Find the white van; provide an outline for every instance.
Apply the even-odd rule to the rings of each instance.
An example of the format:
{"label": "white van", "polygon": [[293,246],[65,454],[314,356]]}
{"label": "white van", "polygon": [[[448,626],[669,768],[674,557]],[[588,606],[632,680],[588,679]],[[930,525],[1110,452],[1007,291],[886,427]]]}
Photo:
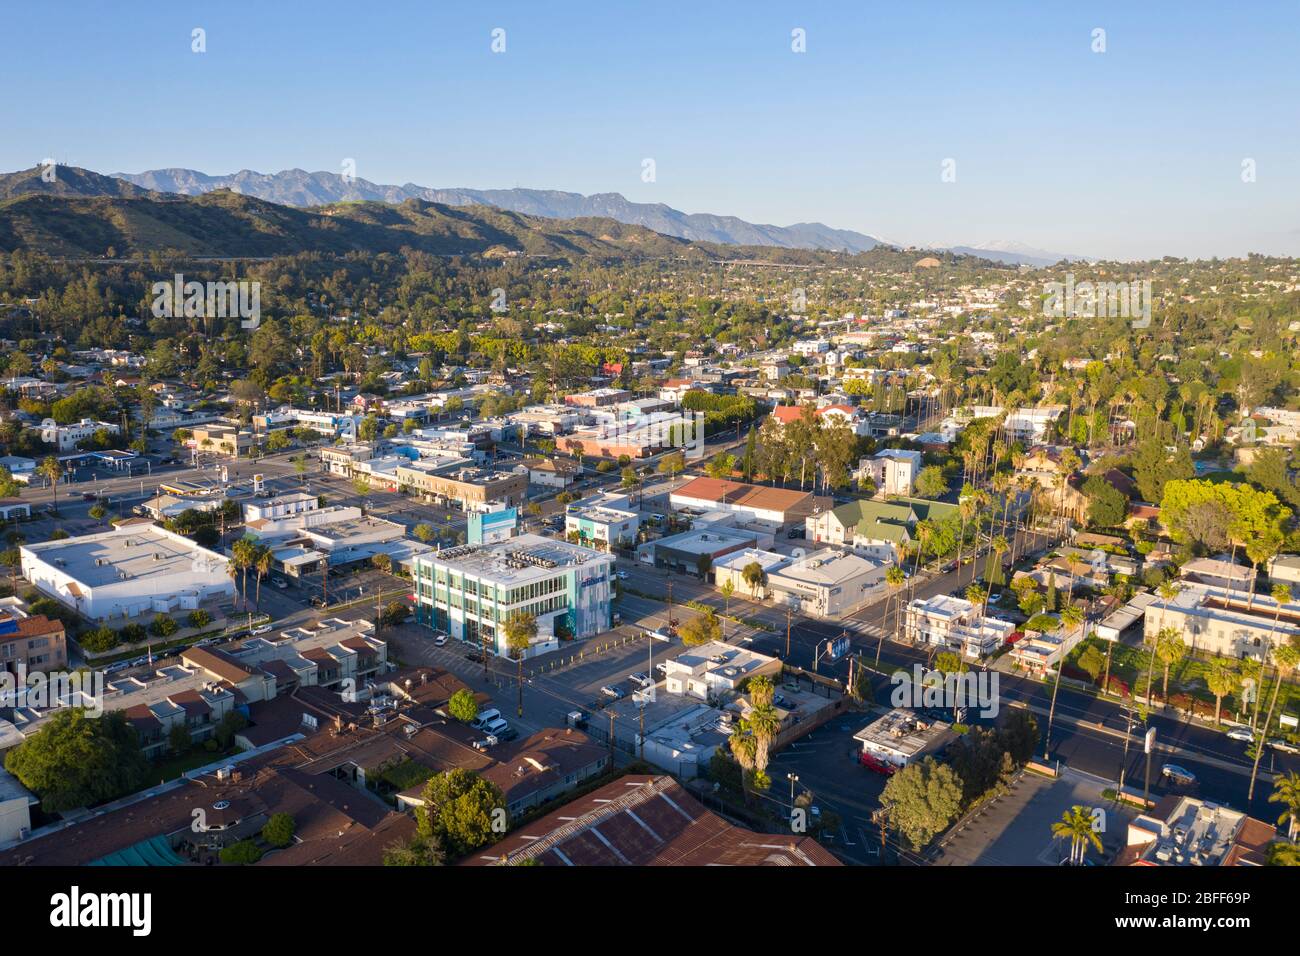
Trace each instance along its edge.
{"label": "white van", "polygon": [[500,717],[497,717],[484,726],[484,729],[488,735],[499,737],[509,726],[507,721]]}
{"label": "white van", "polygon": [[487,727],[491,723],[502,718],[501,712],[497,709],[491,708],[484,711],[481,711],[471,725],[475,729],[481,730]]}

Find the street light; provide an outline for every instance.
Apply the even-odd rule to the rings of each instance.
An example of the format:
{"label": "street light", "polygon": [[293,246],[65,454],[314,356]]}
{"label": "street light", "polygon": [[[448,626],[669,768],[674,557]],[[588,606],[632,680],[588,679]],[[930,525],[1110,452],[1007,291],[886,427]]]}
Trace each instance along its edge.
{"label": "street light", "polygon": [[798,775],[793,773],[787,773],[787,779],[790,781],[791,795],[790,801],[792,810],[794,809],[795,795],[795,785],[800,779]]}

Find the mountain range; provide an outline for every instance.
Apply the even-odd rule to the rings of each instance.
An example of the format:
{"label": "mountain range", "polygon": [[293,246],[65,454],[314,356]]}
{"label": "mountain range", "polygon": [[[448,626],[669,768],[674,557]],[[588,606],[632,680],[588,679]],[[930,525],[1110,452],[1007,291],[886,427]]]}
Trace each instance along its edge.
{"label": "mountain range", "polygon": [[[285,205],[307,207],[354,201],[397,203],[413,199],[453,206],[484,205],[531,216],[558,219],[598,217],[647,228],[661,234],[692,241],[731,245],[864,252],[888,242],[873,236],[809,221],[786,226],[751,223],[734,216],[685,213],[661,203],[636,203],[617,193],[583,194],[553,190],[509,189],[430,188],[414,184],[384,185],[335,173],[294,169],[268,174],[245,170],[229,175],[211,175],[185,168],[168,168],[135,173],[114,173],[114,177],[146,190],[192,196],[223,189]],[[976,256],[1010,264],[1040,266],[1078,256],[1064,256],[1014,243],[990,243],[976,246],[948,247],[955,253]]]}

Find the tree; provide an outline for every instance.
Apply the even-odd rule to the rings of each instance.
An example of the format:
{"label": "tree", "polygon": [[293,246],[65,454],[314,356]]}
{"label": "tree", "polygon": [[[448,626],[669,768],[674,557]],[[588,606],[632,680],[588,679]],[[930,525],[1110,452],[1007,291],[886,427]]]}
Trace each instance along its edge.
{"label": "tree", "polygon": [[441,866],[445,861],[445,853],[440,842],[435,838],[425,838],[416,836],[406,843],[396,842],[385,848],[383,858],[383,866]]}
{"label": "tree", "polygon": [[1284,809],[1277,821],[1278,825],[1287,824],[1288,839],[1294,842],[1300,827],[1300,773],[1294,771],[1278,776],[1274,782],[1274,789],[1267,801],[1282,804]]}
{"label": "tree", "polygon": [[295,831],[295,820],[291,814],[284,812],[277,812],[270,817],[261,832],[262,837],[271,847],[282,848],[289,846],[293,839]]}
{"label": "tree", "polygon": [[244,839],[222,849],[219,854],[220,862],[225,865],[235,865],[239,866],[255,864],[260,860],[263,854],[261,849],[251,839]]}
{"label": "tree", "polygon": [[765,584],[766,575],[761,565],[756,561],[751,561],[742,568],[742,578],[749,589],[751,598],[755,597],[759,588]]}
{"label": "tree", "polygon": [[413,530],[414,536],[420,541],[426,544],[436,536],[436,532],[432,526],[426,523],[418,523]]}
{"label": "tree", "polygon": [[915,850],[921,849],[948,826],[960,811],[963,790],[961,781],[951,767],[936,762],[933,757],[926,757],[922,762],[910,764],[894,774],[885,785],[880,801],[891,821],[908,840]]}
{"label": "tree", "polygon": [[1158,633],[1155,652],[1163,667],[1162,697],[1168,702],[1168,682],[1171,667],[1181,662],[1187,656],[1187,647],[1181,634],[1176,629],[1163,629]]}
{"label": "tree", "polygon": [[721,627],[715,609],[710,609],[693,617],[682,626],[680,633],[684,646],[697,646],[721,639]]}
{"label": "tree", "polygon": [[182,722],[172,727],[168,736],[169,747],[172,752],[178,754],[188,751],[192,744],[191,734],[187,726]]}
{"label": "tree", "polygon": [[897,565],[893,565],[886,571],[885,580],[888,589],[884,603],[880,628],[881,632],[878,642],[875,664],[879,665],[883,644],[886,634],[886,622],[888,617],[889,605],[891,598],[895,601],[895,618],[899,616],[898,604],[901,603],[901,589],[907,580],[905,572]]}
{"label": "tree", "polygon": [[140,750],[139,738],[122,711],[110,711],[97,718],[89,717],[83,707],[57,710],[39,731],[8,751],[4,765],[22,784],[41,798],[42,808],[49,814],[97,804],[134,792],[144,784],[147,771],[147,762]]}
{"label": "tree", "polygon": [[1102,849],[1102,842],[1095,829],[1091,812],[1083,806],[1075,805],[1063,813],[1061,820],[1052,825],[1052,834],[1056,837],[1070,839],[1071,847],[1069,861],[1071,865],[1082,865],[1089,846],[1094,846],[1099,853]]}
{"label": "tree", "polygon": [[1274,713],[1281,686],[1285,679],[1286,673],[1294,669],[1300,661],[1300,648],[1293,644],[1284,644],[1273,651],[1277,671],[1268,710],[1263,724],[1256,728],[1255,749],[1247,801],[1253,800],[1253,793],[1260,761]]}
{"label": "tree", "polygon": [[[454,858],[459,858],[493,841],[498,832],[493,821],[507,822],[504,796],[499,788],[468,770],[457,768],[434,776],[428,780],[422,793],[422,805],[416,808],[417,834],[424,840],[437,839]],[[506,832],[503,826],[498,833]]]}
{"label": "tree", "polygon": [[38,473],[51,482],[53,493],[53,511],[58,514],[58,486],[63,474],[63,465],[55,456],[47,456],[36,469]]}
{"label": "tree", "polygon": [[1095,527],[1117,527],[1123,523],[1127,513],[1128,500],[1122,493],[1102,477],[1095,474],[1084,481],[1082,491],[1088,500],[1088,522]]}
{"label": "tree", "polygon": [[454,719],[467,724],[471,723],[477,718],[479,711],[478,704],[472,692],[466,688],[462,688],[453,694],[448,703],[448,713]]}
{"label": "tree", "polygon": [[947,492],[948,484],[940,467],[932,465],[922,469],[917,476],[915,483],[916,494],[920,497],[930,499],[937,499]]}
{"label": "tree", "polygon": [[1216,657],[1209,662],[1206,678],[1207,689],[1215,696],[1215,722],[1218,726],[1221,722],[1221,707],[1223,697],[1230,693],[1238,683],[1239,677],[1231,663],[1223,658]]}
{"label": "tree", "polygon": [[517,716],[523,717],[523,679],[522,662],[530,646],[537,636],[538,627],[535,615],[515,613],[506,621],[505,628],[506,646],[517,661],[517,679],[518,697]]}

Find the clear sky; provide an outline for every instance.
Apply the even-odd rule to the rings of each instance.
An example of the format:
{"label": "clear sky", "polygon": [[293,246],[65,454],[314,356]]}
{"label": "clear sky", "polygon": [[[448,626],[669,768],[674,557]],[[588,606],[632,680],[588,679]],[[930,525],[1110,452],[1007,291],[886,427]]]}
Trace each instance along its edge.
{"label": "clear sky", "polygon": [[[979,244],[1009,240],[1060,253],[1125,257],[1300,254],[1300,2],[903,2],[525,2],[148,2],[7,4],[0,72],[6,81],[0,170],[28,168],[46,157],[107,173],[175,166],[215,173],[292,168],[340,172],[347,157],[368,181],[443,187],[530,187],[625,194],[629,199],[780,224],[815,220],[905,243]],[[190,51],[194,27],[206,30],[206,53]],[[493,28],[505,29],[505,53],[491,52]],[[806,53],[791,51],[795,28],[806,30]],[[945,159],[955,160],[956,182],[941,181]],[[1105,29],[1105,53],[1093,52],[1095,28]],[[1241,181],[1246,159],[1255,161],[1255,183]],[[655,182],[641,179],[646,158],[655,160]]]}

